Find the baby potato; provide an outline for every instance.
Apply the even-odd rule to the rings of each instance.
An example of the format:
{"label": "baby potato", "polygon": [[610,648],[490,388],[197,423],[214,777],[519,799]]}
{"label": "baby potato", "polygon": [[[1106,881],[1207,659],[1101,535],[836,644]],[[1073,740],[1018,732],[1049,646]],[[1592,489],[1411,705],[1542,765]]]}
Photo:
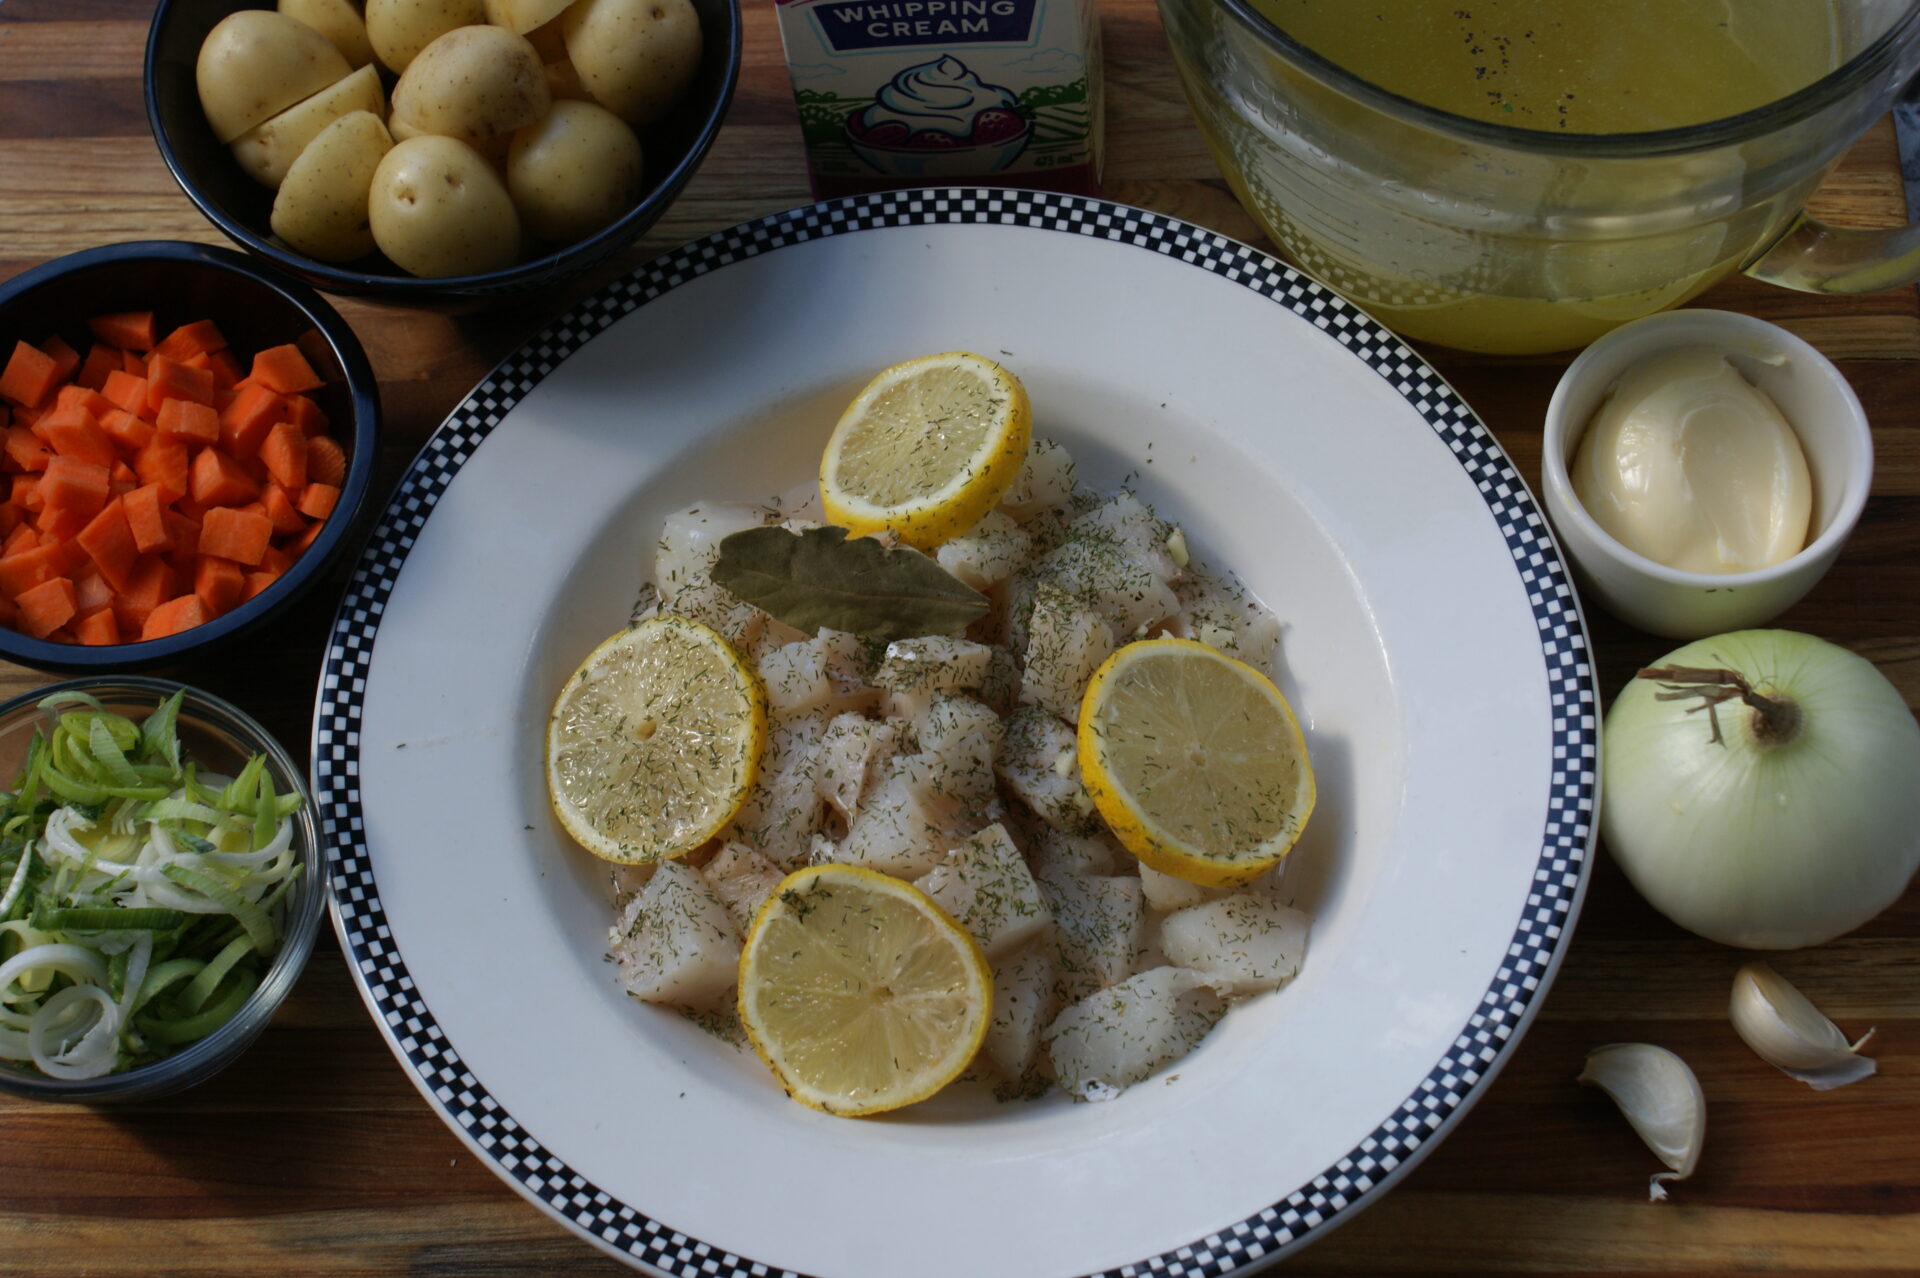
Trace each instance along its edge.
{"label": "baby potato", "polygon": [[374,56],[362,15],[351,0],[278,0],[277,11],[303,23],[324,35],[356,70],[372,62]]}
{"label": "baby potato", "polygon": [[552,20],[571,4],[574,0],[485,0],[486,21],[490,24],[507,28],[518,34],[524,35]]}
{"label": "baby potato", "polygon": [[479,152],[458,138],[425,134],[398,143],[379,161],[369,195],[369,219],[374,242],[394,263],[415,276],[437,278],[503,269],[518,260],[520,241],[519,219],[504,184]]}
{"label": "baby potato", "polygon": [[369,220],[369,197],[377,166],[395,143],[376,113],[354,111],[330,122],[313,138],[292,163],[274,201],[270,221],[273,232],[299,252],[324,262],[347,263],[372,253],[376,247]]}
{"label": "baby potato", "polygon": [[662,116],[685,91],[699,68],[702,40],[698,17],[689,0],[577,0],[564,14],[563,25],[569,57],[594,99],[633,125],[645,125]]}
{"label": "baby potato", "polygon": [[527,230],[538,239],[559,243],[575,242],[599,230],[629,210],[641,194],[643,167],[642,147],[630,128],[614,114],[593,102],[558,101],[544,119],[515,133],[507,162],[507,188]]}
{"label": "baby potato", "polygon": [[422,132],[451,136],[480,146],[495,138],[503,138],[545,116],[552,102],[543,66],[534,48],[525,38],[500,27],[477,25],[455,29],[436,38],[414,58],[393,89],[393,112]]}
{"label": "baby potato", "polygon": [[347,76],[352,69],[338,50],[321,34],[303,23],[271,10],[241,10],[226,17],[210,31],[197,54],[196,77],[198,95],[208,122],[221,144],[229,143],[282,110]]}
{"label": "baby potato", "polygon": [[456,28],[482,23],[486,20],[483,0],[366,0],[365,20],[370,41],[379,60],[395,72],[404,72],[415,56],[436,38]]}
{"label": "baby potato", "polygon": [[385,114],[385,98],[376,68],[369,63],[331,86],[264,121],[234,141],[231,149],[244,171],[264,185],[277,188],[304,147],[337,118],[353,112]]}

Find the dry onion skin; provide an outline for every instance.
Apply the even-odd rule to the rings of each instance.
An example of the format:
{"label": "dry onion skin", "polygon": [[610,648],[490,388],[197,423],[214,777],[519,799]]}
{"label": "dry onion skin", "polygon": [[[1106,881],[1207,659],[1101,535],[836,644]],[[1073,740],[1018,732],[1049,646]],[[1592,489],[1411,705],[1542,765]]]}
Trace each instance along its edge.
{"label": "dry onion skin", "polygon": [[1784,630],[1752,630],[1719,635],[1683,646],[1632,679],[1607,714],[1602,741],[1602,838],[1641,895],[1675,923],[1712,941],[1753,950],[1785,950],[1824,943],[1861,926],[1899,899],[1920,864],[1920,728],[1901,695],[1869,660],[1814,637]]}

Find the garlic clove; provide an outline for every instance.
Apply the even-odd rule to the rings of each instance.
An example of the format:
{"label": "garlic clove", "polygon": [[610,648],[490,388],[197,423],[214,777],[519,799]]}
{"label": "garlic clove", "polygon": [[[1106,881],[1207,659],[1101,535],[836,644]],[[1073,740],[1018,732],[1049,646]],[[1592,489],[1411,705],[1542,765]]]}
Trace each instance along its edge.
{"label": "garlic clove", "polygon": [[1663,1181],[1684,1179],[1694,1172],[1704,1141],[1706,1110],[1703,1091],[1691,1069],[1672,1051],[1646,1043],[1616,1043],[1591,1050],[1576,1081],[1605,1090],[1652,1151],[1672,1170],[1654,1175],[1649,1182],[1649,1201],[1662,1201],[1668,1197]]}
{"label": "garlic clove", "polygon": [[1828,1090],[1867,1078],[1877,1070],[1875,1059],[1857,1054],[1875,1031],[1871,1030],[1851,1045],[1839,1029],[1796,988],[1763,962],[1756,961],[1744,965],[1735,976],[1728,1015],[1737,1033],[1757,1055],[1785,1073],[1818,1090]]}

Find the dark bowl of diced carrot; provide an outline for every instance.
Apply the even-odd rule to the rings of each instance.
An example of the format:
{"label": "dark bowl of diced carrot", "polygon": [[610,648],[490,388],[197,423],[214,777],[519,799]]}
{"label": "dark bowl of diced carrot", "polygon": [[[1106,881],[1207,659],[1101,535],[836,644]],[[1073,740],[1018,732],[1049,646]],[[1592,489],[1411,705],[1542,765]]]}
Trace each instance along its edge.
{"label": "dark bowl of diced carrot", "polygon": [[379,426],[377,383],[358,340],[341,317],[313,291],[229,249],[157,240],[87,249],[0,283],[0,658],[51,671],[127,671],[165,664],[255,630],[318,581],[347,549],[370,484]]}

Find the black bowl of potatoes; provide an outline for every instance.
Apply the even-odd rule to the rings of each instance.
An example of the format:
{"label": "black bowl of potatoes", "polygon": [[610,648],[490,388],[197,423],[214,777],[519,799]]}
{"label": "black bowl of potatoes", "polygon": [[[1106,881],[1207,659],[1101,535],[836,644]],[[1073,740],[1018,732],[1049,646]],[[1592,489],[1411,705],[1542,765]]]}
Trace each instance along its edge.
{"label": "black bowl of potatoes", "polygon": [[160,0],[149,33],[145,66],[146,107],[157,146],[179,185],[209,219],[240,246],[322,290],[409,304],[458,304],[534,292],[579,276],[611,257],[654,223],[693,174],[716,134],[731,98],[742,56],[738,0],[364,0],[255,0]]}

